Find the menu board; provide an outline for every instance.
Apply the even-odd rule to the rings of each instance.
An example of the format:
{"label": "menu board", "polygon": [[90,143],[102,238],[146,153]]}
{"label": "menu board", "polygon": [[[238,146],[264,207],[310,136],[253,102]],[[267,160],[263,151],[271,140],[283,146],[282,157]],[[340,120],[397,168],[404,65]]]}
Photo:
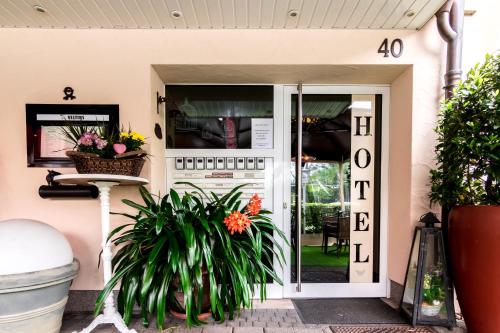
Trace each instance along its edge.
{"label": "menu board", "polygon": [[66,157],[65,152],[67,150],[71,150],[74,146],[64,138],[61,127],[55,126],[41,126],[40,153],[40,158],[55,158],[59,157],[62,158]]}

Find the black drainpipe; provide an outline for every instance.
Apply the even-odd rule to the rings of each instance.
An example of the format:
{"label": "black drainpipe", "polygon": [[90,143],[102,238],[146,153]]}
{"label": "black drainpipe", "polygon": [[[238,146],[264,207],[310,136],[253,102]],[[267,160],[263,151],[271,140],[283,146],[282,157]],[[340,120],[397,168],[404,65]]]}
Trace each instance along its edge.
{"label": "black drainpipe", "polygon": [[[453,96],[453,89],[461,79],[462,71],[461,69],[462,61],[463,27],[464,13],[464,0],[448,0],[440,9],[436,14],[437,20],[437,27],[441,37],[447,42],[446,72],[444,76],[445,82],[444,91],[445,89],[445,98],[448,99]],[[441,222],[448,267],[451,267],[448,242],[448,217],[451,207],[442,206]]]}

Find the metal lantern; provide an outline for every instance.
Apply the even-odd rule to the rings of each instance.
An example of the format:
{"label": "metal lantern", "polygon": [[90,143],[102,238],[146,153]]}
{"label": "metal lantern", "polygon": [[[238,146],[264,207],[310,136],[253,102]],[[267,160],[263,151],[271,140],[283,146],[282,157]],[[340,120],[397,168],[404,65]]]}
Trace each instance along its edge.
{"label": "metal lantern", "polygon": [[440,222],[434,214],[429,212],[421,217],[419,221],[426,225],[416,227],[406,273],[403,296],[400,306],[401,311],[411,322],[413,326],[419,324],[452,327],[456,326],[452,289],[449,278],[442,233],[441,229],[433,225]]}

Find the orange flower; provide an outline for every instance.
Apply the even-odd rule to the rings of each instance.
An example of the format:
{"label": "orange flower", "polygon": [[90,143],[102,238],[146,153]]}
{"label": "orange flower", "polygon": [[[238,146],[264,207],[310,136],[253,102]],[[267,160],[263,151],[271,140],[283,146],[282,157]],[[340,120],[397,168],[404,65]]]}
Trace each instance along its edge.
{"label": "orange flower", "polygon": [[247,215],[243,214],[238,211],[233,211],[229,216],[224,219],[224,223],[229,231],[230,231],[231,235],[236,231],[240,233],[241,234],[245,229],[249,227],[251,222],[250,221]]}
{"label": "orange flower", "polygon": [[258,194],[255,193],[251,198],[248,205],[247,204],[246,211],[247,213],[252,216],[259,214],[259,213],[261,209],[262,200],[259,198]]}

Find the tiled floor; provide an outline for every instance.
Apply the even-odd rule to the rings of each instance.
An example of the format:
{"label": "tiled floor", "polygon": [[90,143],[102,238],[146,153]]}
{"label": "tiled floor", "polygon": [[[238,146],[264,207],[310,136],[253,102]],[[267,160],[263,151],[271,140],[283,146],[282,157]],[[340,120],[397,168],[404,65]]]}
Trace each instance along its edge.
{"label": "tiled floor", "polygon": [[[184,322],[169,315],[166,324],[166,329],[162,331],[155,328],[154,321],[149,328],[143,327],[141,320],[137,317],[133,319],[129,327],[134,329],[139,333],[167,332],[178,333],[182,333],[186,332],[191,333],[333,333],[332,329],[327,325],[318,325],[302,324],[302,323],[291,301],[286,300],[274,300],[268,301],[262,304],[256,303],[253,310],[248,310],[242,311],[241,315],[234,320],[224,322],[220,324],[210,320],[204,327],[196,327],[189,330],[185,328]],[[93,318],[91,313],[69,313],[64,316],[61,333],[70,333],[74,331],[79,331],[84,328],[91,322]],[[99,333],[115,333],[119,331],[110,325],[100,325],[92,332]],[[433,328],[437,333],[465,333],[465,329],[457,328],[451,331],[445,328]]]}

